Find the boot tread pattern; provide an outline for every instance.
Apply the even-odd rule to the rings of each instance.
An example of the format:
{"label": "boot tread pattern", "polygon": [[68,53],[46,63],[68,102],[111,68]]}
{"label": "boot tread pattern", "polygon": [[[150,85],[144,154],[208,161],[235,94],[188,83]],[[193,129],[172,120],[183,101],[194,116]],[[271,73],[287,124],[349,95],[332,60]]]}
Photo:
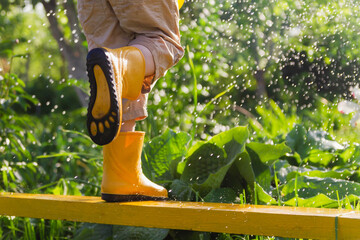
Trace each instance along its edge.
{"label": "boot tread pattern", "polygon": [[[100,145],[104,145],[110,143],[116,136],[118,132],[120,123],[120,116],[119,110],[120,108],[117,94],[113,68],[109,58],[105,49],[101,48],[95,48],[90,51],[87,56],[87,68],[88,76],[90,84],[90,97],[87,114],[87,126],[90,137],[94,143]],[[92,111],[96,100],[97,92],[97,86],[94,71],[94,66],[99,65],[104,74],[106,79],[108,88],[110,95],[110,110],[103,116],[99,118],[92,115]]]}

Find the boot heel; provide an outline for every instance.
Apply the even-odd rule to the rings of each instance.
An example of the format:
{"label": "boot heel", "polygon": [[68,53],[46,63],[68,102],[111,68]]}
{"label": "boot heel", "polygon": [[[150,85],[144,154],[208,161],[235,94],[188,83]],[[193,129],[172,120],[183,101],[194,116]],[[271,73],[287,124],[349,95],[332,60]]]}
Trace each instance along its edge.
{"label": "boot heel", "polygon": [[143,201],[164,201],[168,200],[168,198],[162,197],[155,197],[140,195],[124,195],[106,194],[102,193],[102,197],[101,195],[102,200],[106,201],[107,202],[124,202]]}

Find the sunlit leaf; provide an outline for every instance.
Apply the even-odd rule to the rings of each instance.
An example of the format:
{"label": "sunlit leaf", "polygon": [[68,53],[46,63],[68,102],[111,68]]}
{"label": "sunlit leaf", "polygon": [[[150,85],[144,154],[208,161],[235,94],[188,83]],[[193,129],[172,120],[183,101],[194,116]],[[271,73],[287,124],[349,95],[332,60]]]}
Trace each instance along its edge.
{"label": "sunlit leaf", "polygon": [[[145,175],[155,180],[163,179],[173,179],[174,177],[177,162],[180,161],[183,156],[185,156],[188,144],[189,144],[190,138],[189,134],[182,132],[177,133],[169,129],[161,135],[152,139],[151,141],[145,144],[143,151],[142,160],[142,164]],[[170,166],[174,162],[175,166]]]}
{"label": "sunlit leaf", "polygon": [[237,127],[227,131],[226,131],[215,136],[207,142],[199,144],[196,149],[186,160],[186,164],[183,172],[181,176],[181,180],[189,183],[202,194],[207,194],[212,189],[220,187],[221,184],[228,170],[232,164],[244,150],[244,144],[248,137],[248,131],[246,127]]}
{"label": "sunlit leaf", "polygon": [[297,189],[295,189],[295,179],[292,179],[284,185],[281,191],[284,201],[288,201],[295,197],[295,191],[297,191],[299,197],[305,199],[314,197],[320,194],[322,194],[333,200],[338,200],[338,195],[341,200],[350,195],[360,196],[360,184],[351,181],[332,178],[306,177],[308,176],[297,176]]}

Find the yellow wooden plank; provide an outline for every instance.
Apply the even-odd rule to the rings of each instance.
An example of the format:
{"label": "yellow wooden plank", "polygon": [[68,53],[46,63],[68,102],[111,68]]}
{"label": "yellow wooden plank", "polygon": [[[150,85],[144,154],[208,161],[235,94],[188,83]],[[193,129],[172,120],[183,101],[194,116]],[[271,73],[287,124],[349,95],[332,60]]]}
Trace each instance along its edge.
{"label": "yellow wooden plank", "polygon": [[338,225],[342,227],[338,227],[338,239],[342,239],[351,240],[360,239],[359,228],[360,228],[360,224],[359,213],[354,211],[355,212],[344,213],[346,214],[341,214],[338,218]]}
{"label": "yellow wooden plank", "polygon": [[[16,216],[36,218],[55,219],[83,222],[163,228],[215,232],[301,238],[324,239],[336,239],[336,232],[339,239],[358,239],[360,235],[360,213],[354,211],[330,209],[304,208],[269,206],[242,205],[236,204],[203,203],[167,201],[161,202],[150,201],[142,202],[112,203],[106,203],[98,197],[70,196],[63,196],[30,194],[0,193],[0,215]],[[337,217],[337,232],[334,228]]]}

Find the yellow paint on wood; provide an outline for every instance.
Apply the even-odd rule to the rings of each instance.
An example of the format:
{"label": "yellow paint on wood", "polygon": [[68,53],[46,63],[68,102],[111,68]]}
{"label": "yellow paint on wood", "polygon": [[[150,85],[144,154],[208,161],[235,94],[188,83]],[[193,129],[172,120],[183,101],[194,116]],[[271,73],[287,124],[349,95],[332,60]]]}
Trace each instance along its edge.
{"label": "yellow paint on wood", "polygon": [[337,217],[337,239],[359,239],[360,233],[360,213],[355,211],[330,209],[306,208],[230,204],[210,203],[179,202],[171,201],[157,202],[153,201],[118,203],[106,203],[98,197],[70,196],[0,193],[0,215],[16,216],[36,218],[56,219],[83,222],[163,228],[215,232],[300,238],[323,239],[336,239],[335,222]]}

